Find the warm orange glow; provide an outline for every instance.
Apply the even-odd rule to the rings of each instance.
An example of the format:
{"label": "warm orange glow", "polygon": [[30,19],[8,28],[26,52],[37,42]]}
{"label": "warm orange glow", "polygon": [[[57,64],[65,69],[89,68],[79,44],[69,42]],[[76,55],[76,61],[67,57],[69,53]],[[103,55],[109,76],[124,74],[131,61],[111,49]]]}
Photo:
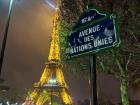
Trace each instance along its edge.
{"label": "warm orange glow", "polygon": [[[41,77],[39,82],[35,83],[34,87],[35,89],[29,94],[30,102],[36,105],[42,105],[47,102],[50,103],[51,103],[50,95],[52,95],[59,96],[63,102],[64,104],[68,105],[72,105],[72,101],[70,96],[68,92],[68,87],[64,79],[63,73],[62,70],[62,66],[60,56],[59,36],[59,13],[57,12],[55,16],[53,24],[52,37],[50,48],[50,50],[48,58],[48,63],[47,63],[43,73]],[[55,86],[56,87],[57,85],[58,89],[56,90],[52,90],[55,91],[50,93],[49,89],[48,91],[48,86],[50,89],[50,85],[51,87]],[[55,82],[50,82],[50,80],[53,81],[55,80]],[[60,93],[60,97],[59,95]],[[25,105],[27,105],[26,103]]]}

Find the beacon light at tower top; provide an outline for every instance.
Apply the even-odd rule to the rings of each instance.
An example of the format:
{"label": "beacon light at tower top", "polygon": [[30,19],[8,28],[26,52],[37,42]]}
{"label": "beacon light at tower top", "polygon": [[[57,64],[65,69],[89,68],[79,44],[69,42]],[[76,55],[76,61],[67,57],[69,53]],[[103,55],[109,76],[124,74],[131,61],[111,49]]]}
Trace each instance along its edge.
{"label": "beacon light at tower top", "polygon": [[51,0],[44,0],[47,5],[52,8],[56,10],[56,12],[59,8],[58,7],[58,1],[56,0],[55,1],[56,1],[56,4],[53,2],[54,0],[53,1]]}

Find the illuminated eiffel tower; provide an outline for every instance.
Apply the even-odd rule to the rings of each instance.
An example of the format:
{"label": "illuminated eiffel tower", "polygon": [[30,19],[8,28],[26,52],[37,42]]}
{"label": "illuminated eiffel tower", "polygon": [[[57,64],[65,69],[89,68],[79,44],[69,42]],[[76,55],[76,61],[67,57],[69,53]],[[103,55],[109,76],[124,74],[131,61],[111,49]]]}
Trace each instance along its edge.
{"label": "illuminated eiffel tower", "polygon": [[57,11],[53,22],[52,39],[50,47],[50,50],[48,58],[48,63],[47,61],[46,66],[42,75],[39,82],[35,83],[34,86],[34,90],[31,92],[30,92],[28,97],[27,97],[25,102],[24,105],[53,105],[53,99],[60,101],[61,100],[60,104],[61,103],[63,105],[72,105],[73,103],[68,91],[68,87],[64,79],[63,73],[62,70],[62,66],[60,56],[59,39],[59,12]]}

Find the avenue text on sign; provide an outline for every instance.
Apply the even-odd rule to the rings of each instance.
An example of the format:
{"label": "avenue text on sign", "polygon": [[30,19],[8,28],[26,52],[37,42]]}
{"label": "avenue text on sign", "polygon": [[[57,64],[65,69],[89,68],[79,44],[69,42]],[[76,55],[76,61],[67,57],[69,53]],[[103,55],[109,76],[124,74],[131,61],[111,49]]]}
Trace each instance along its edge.
{"label": "avenue text on sign", "polygon": [[[118,45],[119,44],[119,40],[117,36],[117,34],[116,23],[115,18],[117,18],[110,15],[111,16],[96,22],[91,22],[95,20],[90,21],[90,24],[84,25],[84,27],[82,27],[76,30],[76,29],[71,32],[68,36],[68,46],[66,50],[66,52],[68,55],[68,56],[72,57],[85,54],[88,53],[96,53],[100,51],[101,50],[108,48],[114,47]],[[81,18],[83,19],[87,19],[86,16],[85,18]],[[81,22],[81,24],[86,24],[84,23],[82,23],[82,19]],[[94,14],[98,14],[96,13],[94,13]],[[93,10],[92,12],[93,14]],[[98,15],[100,15],[99,13]],[[84,21],[86,22],[86,20]]]}

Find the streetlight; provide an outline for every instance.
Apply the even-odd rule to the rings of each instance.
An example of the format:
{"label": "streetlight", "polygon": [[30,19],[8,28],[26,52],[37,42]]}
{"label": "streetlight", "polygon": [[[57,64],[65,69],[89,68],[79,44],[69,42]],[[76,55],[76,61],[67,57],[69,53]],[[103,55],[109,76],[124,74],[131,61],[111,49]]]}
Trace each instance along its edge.
{"label": "streetlight", "polygon": [[0,75],[1,77],[2,67],[3,63],[4,55],[6,44],[8,33],[10,21],[12,8],[13,6],[13,0],[11,0],[10,3],[8,14],[7,21],[6,19],[6,24],[4,32],[3,40],[2,45],[0,56]]}

